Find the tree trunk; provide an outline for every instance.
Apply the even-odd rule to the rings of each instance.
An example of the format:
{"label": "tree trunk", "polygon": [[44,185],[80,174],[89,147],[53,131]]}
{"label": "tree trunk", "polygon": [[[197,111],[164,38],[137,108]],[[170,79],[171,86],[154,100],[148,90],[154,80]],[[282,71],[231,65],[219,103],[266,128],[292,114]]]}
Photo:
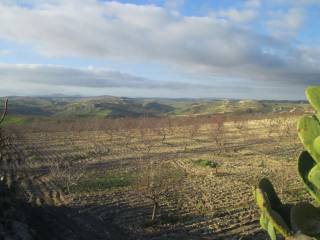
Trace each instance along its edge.
{"label": "tree trunk", "polygon": [[188,143],[185,143],[184,150],[182,151],[186,152],[187,151]]}
{"label": "tree trunk", "polygon": [[155,200],[153,203],[153,209],[152,216],[151,220],[154,221],[157,213],[158,208],[158,204]]}
{"label": "tree trunk", "polygon": [[166,139],[166,134],[164,134],[162,139],[162,143],[163,145]]}
{"label": "tree trunk", "polygon": [[66,185],[68,194],[70,194],[70,186],[69,181],[68,179]]}

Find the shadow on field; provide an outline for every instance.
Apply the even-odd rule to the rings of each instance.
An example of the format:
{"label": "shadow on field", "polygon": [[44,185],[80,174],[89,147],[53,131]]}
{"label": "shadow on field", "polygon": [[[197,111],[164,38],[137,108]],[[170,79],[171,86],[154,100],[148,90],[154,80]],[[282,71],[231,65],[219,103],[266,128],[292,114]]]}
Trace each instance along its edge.
{"label": "shadow on field", "polygon": [[[19,197],[21,193],[17,194],[16,190],[4,188],[1,197],[0,213],[1,211],[0,227],[2,227],[0,234],[0,239],[22,239],[31,240],[35,239],[58,240],[116,240],[151,239],[155,240],[164,239],[255,239],[267,239],[265,233],[261,232],[256,233],[250,236],[243,236],[246,232],[244,228],[240,234],[232,234],[232,229],[222,229],[217,232],[213,232],[210,225],[202,224],[205,222],[212,222],[213,219],[205,216],[187,215],[182,215],[178,212],[174,212],[166,207],[160,207],[156,221],[150,222],[152,210],[152,205],[142,205],[134,206],[117,201],[112,204],[102,205],[93,204],[80,207],[42,205],[38,206],[27,203]],[[214,219],[218,219],[223,215],[219,215]]]}
{"label": "shadow on field", "polygon": [[37,206],[29,204],[22,200],[16,198],[14,194],[6,192],[8,193],[5,195],[1,195],[0,216],[0,239],[25,240],[86,240],[90,239],[94,240],[131,239],[121,231],[111,224],[106,224],[90,214],[79,214],[79,209],[64,207],[49,206],[47,205]]}
{"label": "shadow on field", "polygon": [[[122,239],[137,239],[168,240],[177,240],[183,239],[187,240],[204,239],[223,239],[262,240],[268,239],[267,235],[264,231],[260,231],[249,234],[244,230],[234,234],[228,229],[222,229],[216,233],[212,231],[212,226],[201,224],[204,222],[212,222],[212,218],[204,216],[194,215],[181,216],[178,212],[172,213],[164,208],[159,211],[156,221],[151,221],[152,206],[133,207],[127,204],[120,205],[114,204],[116,205],[86,206],[80,211],[82,212],[93,211],[100,214],[100,218],[106,226],[112,226],[122,233],[126,233]],[[225,223],[219,222],[223,225]]]}
{"label": "shadow on field", "polygon": [[[122,224],[118,217],[122,218],[131,213],[139,213],[151,209],[139,208],[131,208],[128,206],[120,210],[110,206],[101,206],[98,210],[104,211],[109,210],[110,214],[105,215],[101,218],[89,214],[83,209],[76,209],[64,207],[57,207],[43,206],[39,207],[33,206],[20,202],[17,209],[25,222],[28,226],[29,232],[33,239],[44,240],[110,240],[152,239],[157,240],[164,239],[168,240],[189,239],[235,239],[250,240],[254,239],[258,240],[267,239],[265,232],[259,232],[250,236],[236,235],[228,236],[228,238],[220,237],[214,233],[206,234],[202,233],[208,231],[210,226],[201,229],[201,231],[197,231],[197,228],[185,230],[182,223],[194,222],[198,217],[189,217],[182,219],[176,219],[173,217],[166,219],[165,215],[160,216],[155,224],[148,224],[145,220],[145,225],[141,224],[138,214],[136,221],[137,227],[130,225],[130,234],[126,230],[117,226]],[[26,229],[20,229],[19,238],[11,238],[14,239],[31,239],[27,237]],[[96,206],[87,206],[88,209]]]}

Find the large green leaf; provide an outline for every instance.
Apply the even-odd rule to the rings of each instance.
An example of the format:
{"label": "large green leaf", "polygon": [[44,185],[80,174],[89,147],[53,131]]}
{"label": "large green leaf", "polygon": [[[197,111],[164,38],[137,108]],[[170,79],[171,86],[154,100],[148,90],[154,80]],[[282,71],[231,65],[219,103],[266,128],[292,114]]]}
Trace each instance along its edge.
{"label": "large green leaf", "polygon": [[308,175],[308,178],[310,182],[314,184],[314,186],[318,189],[320,189],[320,164],[316,164],[310,171]]}
{"label": "large green leaf", "polygon": [[259,188],[267,195],[268,199],[270,202],[271,208],[274,208],[282,204],[279,198],[276,193],[274,188],[271,182],[266,178],[262,178],[259,183]]}
{"label": "large green leaf", "polygon": [[306,96],[309,102],[314,109],[318,112],[320,112],[320,87],[318,86],[311,86],[307,88],[305,92],[306,92]]}
{"label": "large green leaf", "polygon": [[268,229],[268,224],[269,220],[268,219],[263,212],[260,217],[260,224],[263,229],[267,231]]}
{"label": "large green leaf", "polygon": [[287,205],[283,205],[277,195],[272,184],[268,179],[264,178],[259,182],[259,186],[255,190],[255,197],[258,205],[261,210],[263,215],[261,220],[262,222],[261,226],[265,229],[267,223],[268,225],[268,232],[271,231],[272,232],[270,225],[272,225],[272,228],[281,234],[286,237],[290,235],[290,219],[287,221],[284,219],[291,214],[288,214],[291,206]]}
{"label": "large green leaf", "polygon": [[271,222],[269,222],[267,231],[271,239],[272,240],[276,240],[276,233],[274,227]]}
{"label": "large green leaf", "polygon": [[319,144],[320,142],[318,138],[320,135],[320,124],[318,120],[315,116],[304,116],[299,120],[298,125],[298,133],[299,137],[305,148],[311,155],[316,162],[320,162],[320,146]]}
{"label": "large green leaf", "polygon": [[310,194],[316,199],[319,204],[320,202],[320,189],[315,186],[309,179],[309,174],[310,172],[315,166],[317,164],[309,153],[310,152],[304,151],[300,154],[298,161],[298,170],[299,174],[302,179],[305,186]]}

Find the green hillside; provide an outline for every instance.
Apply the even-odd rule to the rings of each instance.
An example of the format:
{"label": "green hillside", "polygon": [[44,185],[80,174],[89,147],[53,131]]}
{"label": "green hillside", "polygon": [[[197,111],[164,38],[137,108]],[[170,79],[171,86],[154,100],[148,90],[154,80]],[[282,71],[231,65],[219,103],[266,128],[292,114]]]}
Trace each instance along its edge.
{"label": "green hillside", "polygon": [[308,110],[308,106],[305,102],[275,101],[239,100],[224,100],[202,99],[160,99],[124,98],[105,96],[100,97],[23,97],[9,97],[9,115],[15,117],[11,121],[22,122],[21,118],[32,117],[86,117],[90,116],[113,117],[123,117],[128,116],[132,117],[147,116],[187,116],[210,115],[218,113],[233,113],[237,114],[248,113],[257,113],[288,112],[292,111],[303,112]]}

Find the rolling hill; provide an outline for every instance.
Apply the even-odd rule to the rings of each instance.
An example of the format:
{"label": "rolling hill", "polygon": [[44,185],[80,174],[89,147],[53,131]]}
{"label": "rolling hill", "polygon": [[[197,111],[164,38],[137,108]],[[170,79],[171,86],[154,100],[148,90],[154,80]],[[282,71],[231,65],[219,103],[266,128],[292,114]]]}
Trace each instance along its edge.
{"label": "rolling hill", "polygon": [[58,97],[9,97],[10,104],[9,112],[11,116],[43,117],[86,117],[90,116],[113,117],[123,117],[128,116],[132,117],[147,116],[159,117],[160,116],[191,116],[210,115],[218,113],[236,114],[249,113],[262,113],[283,112],[296,111],[303,112],[308,109],[308,105],[302,101],[275,101],[239,100],[217,99],[162,99],[140,98],[125,98],[108,96],[94,97],[67,97],[62,96]]}

